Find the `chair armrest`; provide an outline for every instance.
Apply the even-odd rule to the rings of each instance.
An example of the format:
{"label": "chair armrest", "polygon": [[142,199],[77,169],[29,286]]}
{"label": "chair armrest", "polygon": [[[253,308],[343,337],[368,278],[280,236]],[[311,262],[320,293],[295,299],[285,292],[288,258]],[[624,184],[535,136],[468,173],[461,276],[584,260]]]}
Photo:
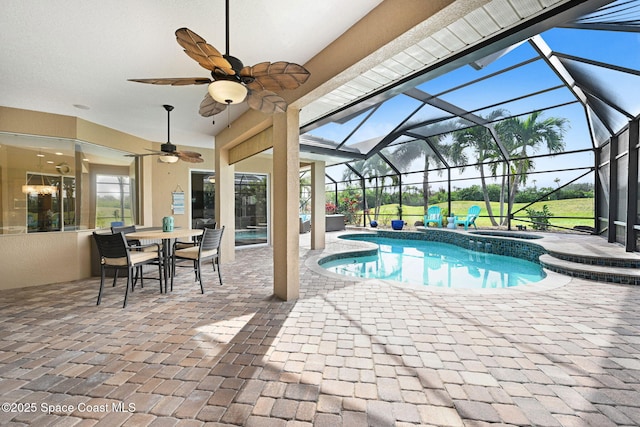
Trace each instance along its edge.
{"label": "chair armrest", "polygon": [[181,249],[196,246],[200,245],[198,241],[182,241],[176,240],[173,245],[173,249]]}
{"label": "chair armrest", "polygon": [[148,244],[132,246],[127,246],[128,249],[133,250],[137,250],[135,251],[146,249],[144,248],[148,248],[155,247],[157,251],[160,251],[161,246],[157,243],[150,243]]}

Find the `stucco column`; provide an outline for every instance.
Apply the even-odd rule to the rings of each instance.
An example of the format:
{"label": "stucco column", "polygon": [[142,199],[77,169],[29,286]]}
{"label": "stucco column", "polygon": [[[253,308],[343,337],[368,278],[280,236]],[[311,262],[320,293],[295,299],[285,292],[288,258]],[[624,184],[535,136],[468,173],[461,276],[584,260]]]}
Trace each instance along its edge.
{"label": "stucco column", "polygon": [[299,292],[299,125],[299,110],[289,107],[285,113],[275,114],[273,122],[273,199],[274,203],[273,228],[274,294],[279,298],[285,301],[298,298]]}
{"label": "stucco column", "polygon": [[229,150],[224,148],[220,149],[216,147],[215,152],[215,218],[218,228],[225,227],[220,249],[220,259],[221,263],[235,261],[235,190],[234,183],[235,167],[229,164]]}
{"label": "stucco column", "polygon": [[312,204],[311,233],[311,249],[323,249],[325,246],[325,232],[326,228],[325,219],[325,205],[326,201],[325,184],[325,162],[319,161],[311,163],[311,184],[312,188],[311,193]]}

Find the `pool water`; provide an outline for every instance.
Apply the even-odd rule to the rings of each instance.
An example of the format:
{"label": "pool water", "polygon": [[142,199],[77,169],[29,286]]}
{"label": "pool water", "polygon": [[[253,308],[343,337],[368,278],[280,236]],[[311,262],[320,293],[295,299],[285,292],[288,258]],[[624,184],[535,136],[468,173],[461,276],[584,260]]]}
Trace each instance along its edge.
{"label": "pool water", "polygon": [[540,281],[545,277],[545,273],[537,263],[517,258],[471,250],[449,244],[429,241],[393,239],[374,236],[363,238],[359,235],[357,240],[365,240],[379,245],[378,255],[368,256],[356,256],[320,263],[322,267],[332,272],[348,276],[367,278],[375,278],[436,287],[477,289],[486,288],[506,288]]}
{"label": "pool water", "polygon": [[235,242],[236,246],[250,245],[263,243],[267,243],[267,232],[266,228],[258,228],[254,229],[237,231],[235,233]]}

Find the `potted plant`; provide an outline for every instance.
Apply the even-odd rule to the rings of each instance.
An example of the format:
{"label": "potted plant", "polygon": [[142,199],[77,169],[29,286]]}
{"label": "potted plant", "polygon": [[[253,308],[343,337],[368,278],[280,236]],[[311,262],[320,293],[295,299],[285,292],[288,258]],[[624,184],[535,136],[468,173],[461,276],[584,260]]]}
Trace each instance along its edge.
{"label": "potted plant", "polygon": [[398,217],[401,219],[395,219],[391,220],[391,225],[393,230],[402,230],[404,225],[404,221],[400,218],[402,218],[402,208],[400,205],[397,207]]}

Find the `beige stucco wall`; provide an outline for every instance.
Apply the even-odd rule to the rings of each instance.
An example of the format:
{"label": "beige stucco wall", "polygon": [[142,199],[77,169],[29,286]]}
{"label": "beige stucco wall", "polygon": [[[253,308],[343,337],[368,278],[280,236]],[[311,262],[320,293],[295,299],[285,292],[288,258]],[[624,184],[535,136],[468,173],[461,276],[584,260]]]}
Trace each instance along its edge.
{"label": "beige stucco wall", "polygon": [[0,289],[6,289],[64,282],[71,281],[91,276],[91,231],[77,231],[75,232],[59,232],[5,235],[0,236],[0,253],[2,277],[0,281]]}

